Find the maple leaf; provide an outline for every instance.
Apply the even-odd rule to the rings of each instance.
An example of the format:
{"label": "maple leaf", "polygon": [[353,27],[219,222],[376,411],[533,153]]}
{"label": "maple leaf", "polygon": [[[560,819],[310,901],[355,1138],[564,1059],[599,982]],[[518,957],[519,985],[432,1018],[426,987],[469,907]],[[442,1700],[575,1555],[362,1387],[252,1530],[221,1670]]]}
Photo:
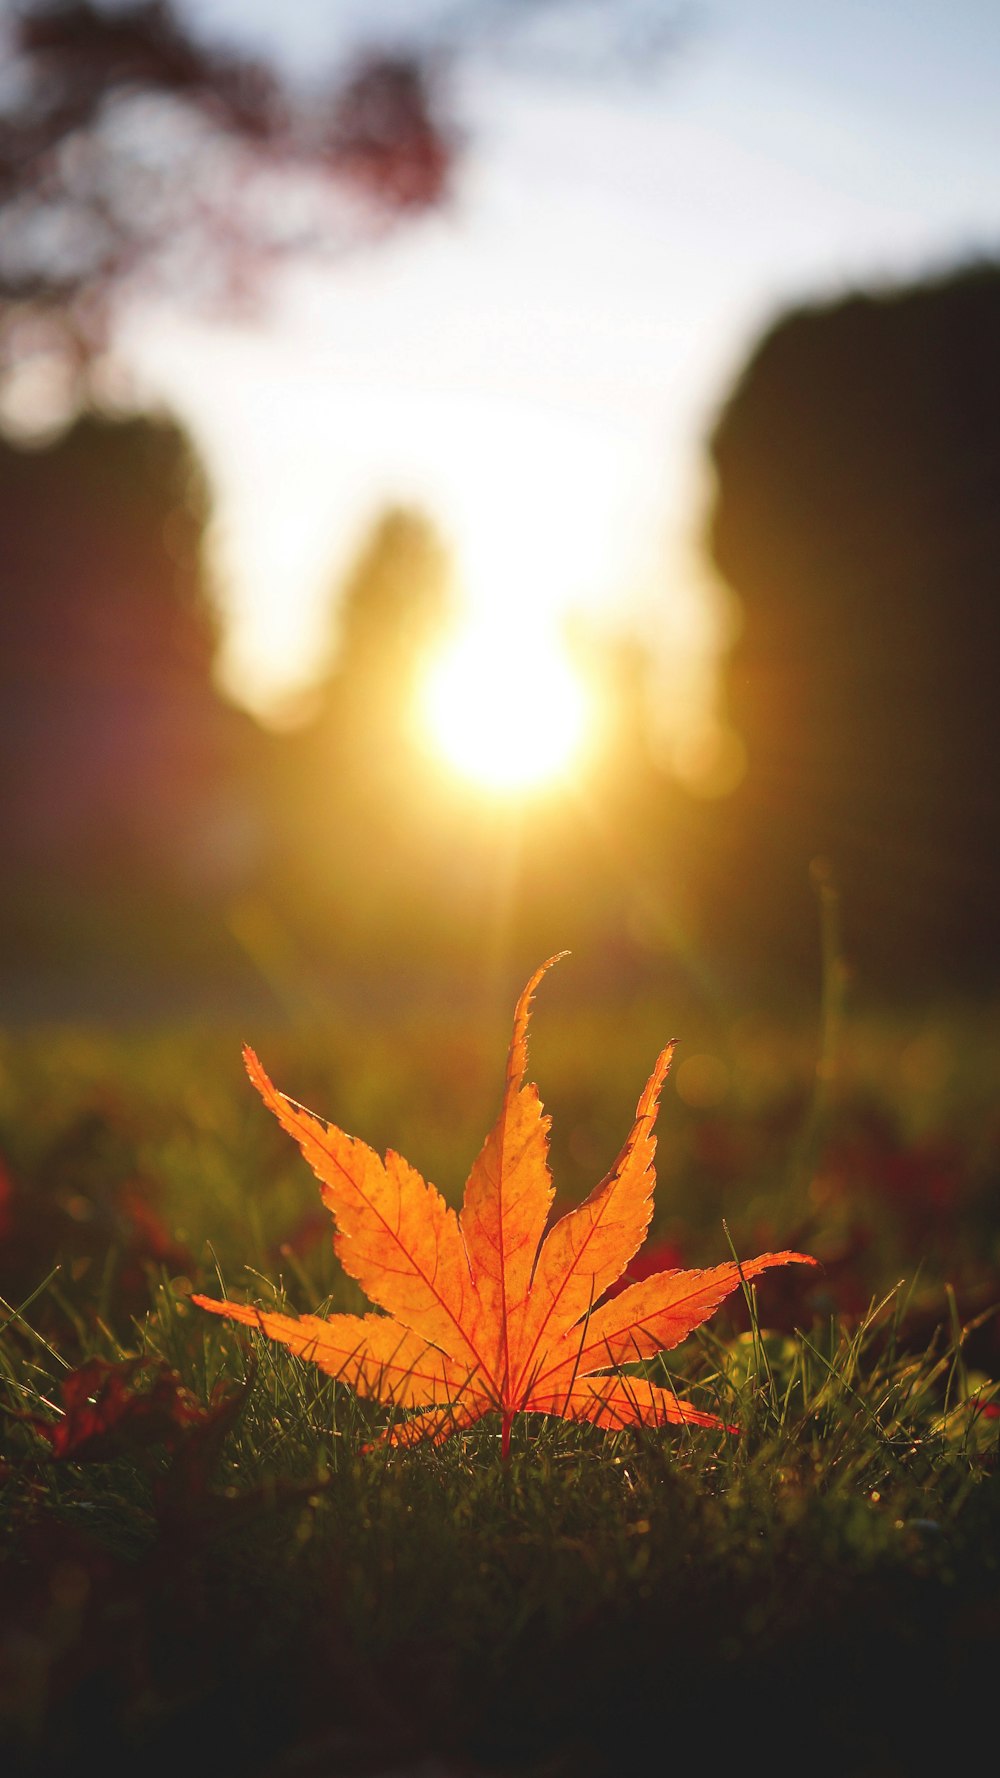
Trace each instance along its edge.
{"label": "maple leaf", "polygon": [[606,1297],[644,1241],[653,1209],[654,1121],[675,1044],[662,1050],[639,1101],[634,1122],[615,1164],[586,1201],[545,1231],[555,1190],[548,1165],[548,1123],[535,1086],[524,1081],[532,997],[555,956],[536,970],[517,1003],[501,1111],[469,1174],[460,1215],[392,1149],[383,1160],[366,1144],[323,1122],[275,1089],[252,1050],[244,1050],[246,1070],[265,1103],[296,1142],[320,1181],[322,1200],[334,1218],[336,1256],[382,1314],[295,1317],[196,1294],[196,1305],[259,1331],[397,1413],[387,1437],[396,1445],[442,1440],[490,1412],[500,1413],[502,1454],[506,1457],[515,1415],[536,1412],[611,1428],[684,1423],[722,1430],[726,1422],[640,1377],[622,1372],[623,1365],[675,1347],[710,1316],[735,1289],[773,1266],[817,1263],[810,1255],[782,1251],[706,1269],[669,1268]]}

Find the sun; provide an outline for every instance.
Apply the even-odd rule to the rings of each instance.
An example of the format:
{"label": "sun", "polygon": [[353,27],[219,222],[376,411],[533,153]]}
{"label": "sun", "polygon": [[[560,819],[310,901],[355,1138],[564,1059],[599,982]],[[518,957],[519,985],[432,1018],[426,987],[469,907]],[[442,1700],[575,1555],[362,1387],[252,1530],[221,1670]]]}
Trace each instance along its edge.
{"label": "sun", "polygon": [[494,623],[480,623],[465,630],[436,658],[428,671],[421,700],[424,725],[437,752],[457,771],[483,788],[500,794],[541,788],[564,777],[581,755],[593,717],[585,687],[556,635],[514,633]]}

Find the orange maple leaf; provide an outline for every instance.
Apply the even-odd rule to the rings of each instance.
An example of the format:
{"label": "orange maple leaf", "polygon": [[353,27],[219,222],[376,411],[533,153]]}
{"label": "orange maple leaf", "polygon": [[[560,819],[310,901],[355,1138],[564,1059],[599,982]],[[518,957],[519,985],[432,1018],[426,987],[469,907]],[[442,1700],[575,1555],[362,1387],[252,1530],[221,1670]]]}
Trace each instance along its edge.
{"label": "orange maple leaf", "polygon": [[547,1157],[549,1124],[535,1086],[524,1081],[532,997],[554,956],[535,972],[517,1003],[501,1112],[470,1172],[460,1215],[392,1149],[382,1161],[367,1145],[318,1119],[276,1090],[251,1049],[243,1052],[249,1076],[269,1108],[297,1142],[321,1184],[322,1199],[336,1221],[335,1250],[343,1266],[383,1313],[299,1318],[198,1295],[192,1300],[202,1308],[254,1328],[398,1413],[387,1436],[396,1445],[441,1440],[492,1411],[500,1414],[505,1458],[515,1414],[532,1411],[611,1428],[682,1423],[723,1429],[725,1422],[620,1367],[676,1346],[707,1319],[737,1287],[775,1265],[817,1262],[809,1255],[782,1251],[706,1269],[670,1269],[647,1277],[602,1301],[644,1241],[653,1208],[654,1120],[675,1044],[662,1051],[638,1103],[635,1121],[615,1164],[588,1199],[545,1232],[554,1193]]}

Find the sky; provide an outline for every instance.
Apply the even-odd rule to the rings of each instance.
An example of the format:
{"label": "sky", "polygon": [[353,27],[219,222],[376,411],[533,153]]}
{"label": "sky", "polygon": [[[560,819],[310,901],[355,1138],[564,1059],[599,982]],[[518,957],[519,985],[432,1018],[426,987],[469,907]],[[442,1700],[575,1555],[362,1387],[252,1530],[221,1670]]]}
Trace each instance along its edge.
{"label": "sky", "polygon": [[[291,708],[329,648],[333,588],[380,509],[395,499],[424,505],[452,545],[467,609],[510,625],[556,624],[572,609],[605,627],[637,629],[661,660],[676,730],[704,719],[711,700],[712,662],[731,618],[705,567],[701,541],[712,486],[704,446],[719,408],[762,331],[785,306],[919,277],[1000,249],[1000,7],[983,2],[717,0],[691,8],[679,48],[641,78],[592,63],[570,78],[546,65],[471,58],[455,91],[469,143],[452,205],[326,271],[302,270],[285,278],[260,324],[227,330],[156,312],[134,318],[127,348],[149,393],[176,406],[205,453],[219,501],[212,556],[228,628],[222,675],[231,694],[265,715]],[[370,36],[373,19],[402,32],[421,4],[343,4],[332,18],[323,0],[199,0],[198,23],[276,52],[299,72],[318,68]]]}

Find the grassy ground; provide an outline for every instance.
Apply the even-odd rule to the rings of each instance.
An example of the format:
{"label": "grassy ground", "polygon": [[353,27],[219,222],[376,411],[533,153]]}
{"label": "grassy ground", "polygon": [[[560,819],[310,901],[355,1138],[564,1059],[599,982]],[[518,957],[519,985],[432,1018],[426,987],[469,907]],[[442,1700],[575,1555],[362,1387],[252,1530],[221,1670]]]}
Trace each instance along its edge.
{"label": "grassy ground", "polygon": [[[649,1242],[664,1265],[728,1258],[723,1217],[740,1252],[804,1245],[823,1261],[820,1274],[776,1274],[672,1356],[671,1381],[742,1428],[739,1438],[687,1429],[611,1436],[549,1420],[521,1425],[506,1469],[489,1421],[436,1450],[364,1452],[379,1413],[280,1350],[198,1313],[191,1288],[226,1289],[301,1310],[363,1306],[334,1261],[310,1173],[241,1077],[238,1033],[188,1028],[125,1037],[60,1029],[10,1039],[0,1051],[3,1435],[0,1702],[7,1770],[61,1775],[97,1748],[102,1771],[207,1769],[281,1775],[410,1771],[614,1774],[634,1771],[649,1740],[666,1771],[696,1736],[708,1770],[752,1747],[780,1769],[804,1759],[815,1774],[913,1774],[955,1757],[989,1707],[1000,1633],[1000,1489],[996,1299],[1000,1297],[995,1028],[984,1015],[939,1013],[849,1026],[816,1095],[816,1036],[753,1018],[684,1031],[675,1082],[661,1110],[658,1209]],[[499,1098],[505,1034],[460,1029],[442,1012],[436,1023],[251,1035],[278,1084],[378,1146],[395,1145],[454,1198]],[[614,1156],[665,1028],[660,1007],[586,1017],[539,1001],[531,1064],[552,1113],[560,1208],[584,1195]],[[114,1432],[59,1454],[73,1372],[96,1357],[91,1392],[118,1378],[127,1404]]]}

